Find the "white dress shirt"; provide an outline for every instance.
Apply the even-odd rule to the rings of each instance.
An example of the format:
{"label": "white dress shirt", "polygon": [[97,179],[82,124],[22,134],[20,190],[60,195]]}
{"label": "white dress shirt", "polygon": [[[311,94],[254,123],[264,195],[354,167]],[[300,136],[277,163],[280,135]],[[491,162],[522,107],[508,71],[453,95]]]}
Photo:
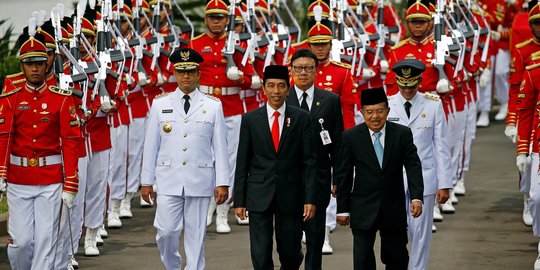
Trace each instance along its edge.
{"label": "white dress shirt", "polygon": [[299,103],[300,104],[302,104],[303,98],[303,96],[302,96],[304,92],[307,93],[307,97],[306,100],[309,110],[311,110],[314,97],[314,87],[313,85],[305,91],[304,91],[300,89],[295,85],[294,84],[294,89],[296,93]]}
{"label": "white dress shirt", "polygon": [[[385,139],[386,127],[386,123],[380,131],[379,131],[381,134],[380,138],[380,142],[384,150],[385,144]],[[373,145],[375,142],[375,138],[374,134],[375,132],[368,128],[372,142]]]}
{"label": "white dress shirt", "polygon": [[[283,104],[277,111],[281,114],[279,116],[278,118],[279,130],[280,138],[283,129],[283,125],[285,117],[284,115],[286,106],[284,102]],[[274,110],[267,102],[267,113],[270,131],[272,131],[272,128],[274,120],[274,113],[276,110]]]}

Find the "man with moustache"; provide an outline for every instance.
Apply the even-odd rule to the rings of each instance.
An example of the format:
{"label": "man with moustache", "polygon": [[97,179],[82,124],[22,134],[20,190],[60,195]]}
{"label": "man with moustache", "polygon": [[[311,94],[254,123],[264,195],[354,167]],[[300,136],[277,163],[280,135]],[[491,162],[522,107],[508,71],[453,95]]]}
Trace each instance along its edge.
{"label": "man with moustache", "polygon": [[205,269],[204,242],[206,231],[206,216],[211,197],[215,197],[217,205],[224,203],[228,196],[228,189],[231,184],[228,177],[229,173],[225,124],[221,104],[218,99],[201,93],[197,88],[200,75],[199,64],[204,60],[194,49],[182,48],[174,51],[169,58],[175,69],[174,73],[178,86],[176,91],[159,96],[155,99],[149,115],[144,147],[141,180],[142,184],[141,195],[146,202],[151,203],[150,195],[153,191],[153,185],[157,185],[157,206],[154,224],[157,230],[156,240],[165,269],[181,269],[182,261],[179,251],[179,239],[181,231],[185,229],[184,247],[187,260],[185,269],[200,270]]}
{"label": "man with moustache", "polygon": [[317,73],[318,59],[310,50],[302,48],[295,52],[290,61],[294,84],[287,97],[287,103],[292,106],[300,107],[310,113],[313,129],[313,133],[317,154],[317,173],[316,177],[317,209],[314,218],[304,224],[304,230],[306,234],[306,252],[305,269],[322,269],[322,250],[324,242],[328,240],[329,227],[325,227],[326,219],[326,208],[329,204],[332,184],[332,169],[337,163],[343,130],[343,125],[340,99],[338,95],[332,92],[321,89],[314,86]]}

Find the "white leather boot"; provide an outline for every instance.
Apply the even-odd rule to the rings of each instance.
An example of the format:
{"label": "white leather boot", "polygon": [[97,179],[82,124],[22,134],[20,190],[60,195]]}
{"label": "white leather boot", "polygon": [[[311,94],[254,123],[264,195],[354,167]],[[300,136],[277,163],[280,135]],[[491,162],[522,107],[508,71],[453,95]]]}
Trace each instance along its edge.
{"label": "white leather boot", "polygon": [[131,200],[133,197],[133,193],[126,193],[125,197],[121,202],[119,214],[120,219],[121,218],[131,218],[133,217],[131,209]]}
{"label": "white leather boot", "polygon": [[322,254],[325,255],[331,255],[333,252],[333,248],[331,247],[329,239],[330,227],[326,226],[325,229],[325,236],[324,243],[322,249]]}
{"label": "white leather boot", "polygon": [[119,215],[121,200],[113,199],[111,199],[111,210],[109,214],[108,215],[108,224],[107,224],[109,228],[121,228],[122,224]]}
{"label": "white leather boot", "polygon": [[524,202],[522,220],[523,218],[523,223],[527,226],[532,226],[533,219],[532,218],[528,204],[528,200],[529,198],[527,194],[525,192],[524,197]]}
{"label": "white leather boot", "polygon": [[99,256],[100,254],[96,244],[96,240],[97,230],[99,229],[95,229],[87,228],[86,231],[84,246],[86,256]]}
{"label": "white leather boot", "polygon": [[208,211],[207,216],[207,224],[205,225],[209,226],[212,224],[213,220],[213,216],[217,206],[214,197],[212,197],[211,199],[210,197],[210,202]]}
{"label": "white leather boot", "polygon": [[443,221],[443,215],[441,213],[440,209],[440,205],[438,204],[436,204],[434,208],[433,219],[435,222],[439,222]]}
{"label": "white leather boot", "polygon": [[217,206],[216,211],[216,229],[217,233],[224,234],[230,233],[231,230],[228,224],[228,214],[230,207],[229,203],[224,203],[222,204]]}

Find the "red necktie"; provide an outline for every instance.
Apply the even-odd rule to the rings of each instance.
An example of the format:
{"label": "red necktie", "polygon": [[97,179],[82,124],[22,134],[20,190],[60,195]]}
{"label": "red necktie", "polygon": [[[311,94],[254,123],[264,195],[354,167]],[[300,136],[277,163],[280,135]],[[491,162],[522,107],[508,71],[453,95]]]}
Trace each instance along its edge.
{"label": "red necktie", "polygon": [[279,133],[279,117],[280,113],[277,111],[275,111],[273,115],[274,115],[274,119],[271,131],[272,135],[272,138],[276,152],[278,151],[280,134]]}

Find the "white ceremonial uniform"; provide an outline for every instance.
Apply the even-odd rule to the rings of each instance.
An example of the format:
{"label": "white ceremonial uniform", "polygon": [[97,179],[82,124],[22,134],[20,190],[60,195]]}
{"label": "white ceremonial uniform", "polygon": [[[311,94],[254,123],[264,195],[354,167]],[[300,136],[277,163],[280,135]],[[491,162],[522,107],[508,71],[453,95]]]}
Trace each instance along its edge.
{"label": "white ceremonial uniform", "polygon": [[196,90],[190,93],[190,106],[187,115],[184,111],[184,93],[177,88],[175,92],[156,98],[150,112],[144,146],[141,182],[143,186],[157,185],[157,206],[154,224],[157,230],[156,239],[162,261],[167,269],[180,269],[182,263],[178,248],[180,232],[184,229],[184,245],[187,259],[185,270],[205,269],[204,249],[204,241],[206,230],[206,219],[209,202],[217,186],[230,186],[227,144],[227,135],[221,102]]}
{"label": "white ceremonial uniform", "polygon": [[[435,95],[418,93],[411,100],[410,118],[408,118],[404,107],[405,98],[399,93],[389,98],[390,111],[387,120],[410,127],[413,137],[422,165],[424,184],[424,209],[420,217],[414,218],[409,214],[408,219],[409,236],[411,240],[411,251],[409,263],[409,269],[427,269],[428,265],[432,234],[433,214],[436,193],[438,189],[452,188],[450,162],[450,152],[448,144],[447,127],[441,101]],[[408,193],[405,198],[410,201]],[[410,213],[409,208],[406,212]],[[406,173],[404,177],[406,182]]]}

